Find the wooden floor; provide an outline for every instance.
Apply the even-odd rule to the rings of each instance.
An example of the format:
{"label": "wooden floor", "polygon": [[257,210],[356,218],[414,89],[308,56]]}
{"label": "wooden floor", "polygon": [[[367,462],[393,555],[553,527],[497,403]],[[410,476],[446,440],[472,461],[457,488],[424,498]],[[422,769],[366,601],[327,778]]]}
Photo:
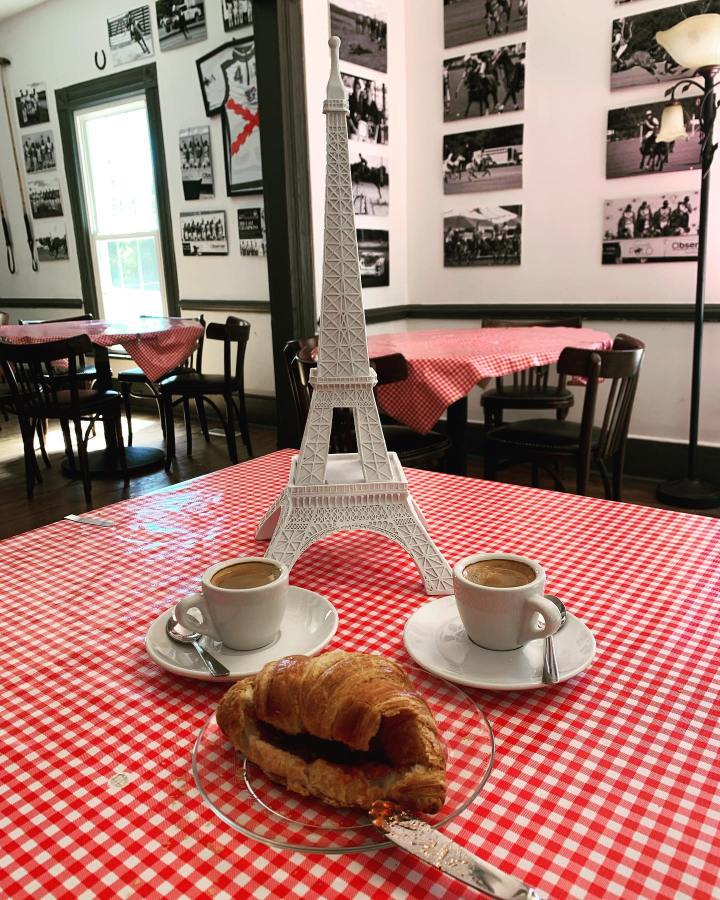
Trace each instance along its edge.
{"label": "wooden floor", "polygon": [[[64,455],[62,437],[58,426],[51,423],[46,442],[52,468],[47,470],[40,462],[44,482],[36,487],[33,500],[26,498],[22,447],[16,421],[2,422],[0,440],[0,539],[55,521],[68,514],[85,512],[82,484],[78,481],[70,481],[61,474],[60,465]],[[193,457],[185,454],[184,426],[178,422],[176,428],[178,457],[169,476],[163,469],[132,479],[127,492],[120,481],[103,479],[93,480],[93,506],[98,507],[129,497],[135,497],[229,465],[229,459],[224,439],[218,435],[206,444],[197,427],[193,434]],[[163,443],[159,422],[156,416],[137,414],[133,416],[134,443],[138,445],[162,447]],[[651,506],[661,506],[655,499],[655,483],[637,478],[626,478],[624,499],[628,502]],[[254,455],[263,455],[276,449],[274,429],[253,425],[251,432]],[[505,480],[529,485],[529,468],[517,467],[503,474]],[[470,475],[480,477],[482,472],[481,459],[471,457],[468,466]],[[102,429],[98,429],[98,436],[91,440],[90,450],[103,447]],[[599,479],[591,484],[591,493],[595,496],[603,496]],[[238,450],[241,460],[245,458],[242,443],[238,438]],[[704,512],[720,518],[720,508]]]}

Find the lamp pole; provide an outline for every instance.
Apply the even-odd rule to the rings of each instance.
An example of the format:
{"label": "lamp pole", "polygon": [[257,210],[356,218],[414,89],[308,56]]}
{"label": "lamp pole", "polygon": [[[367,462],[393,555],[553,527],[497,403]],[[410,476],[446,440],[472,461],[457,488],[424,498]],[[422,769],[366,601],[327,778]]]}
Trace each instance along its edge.
{"label": "lamp pole", "polygon": [[712,141],[718,105],[715,92],[720,66],[706,66],[699,69],[697,73],[704,80],[683,79],[667,92],[673,102],[679,88],[684,93],[692,86],[700,88],[702,92],[700,119],[702,145],[701,150],[701,186],[699,210],[697,274],[696,283],[689,441],[687,471],[687,478],[661,483],[657,489],[657,497],[662,503],[683,508],[704,509],[720,506],[720,488],[698,477],[697,460],[701,382],[701,373],[707,251],[710,173],[717,144]]}

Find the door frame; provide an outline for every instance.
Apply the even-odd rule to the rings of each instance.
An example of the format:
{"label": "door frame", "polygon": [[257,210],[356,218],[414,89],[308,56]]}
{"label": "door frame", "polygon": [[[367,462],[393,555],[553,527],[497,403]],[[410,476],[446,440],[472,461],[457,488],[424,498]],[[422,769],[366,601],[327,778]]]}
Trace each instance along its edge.
{"label": "door frame", "polygon": [[75,112],[83,111],[118,100],[144,95],[147,109],[156,192],[164,284],[169,316],[180,316],[179,291],[165,153],[159,97],[156,65],[152,63],[76,84],[55,91],[56,104],[78,259],[82,294],[85,311],[97,317],[99,313],[91,237],[83,187],[81,161],[75,124]]}

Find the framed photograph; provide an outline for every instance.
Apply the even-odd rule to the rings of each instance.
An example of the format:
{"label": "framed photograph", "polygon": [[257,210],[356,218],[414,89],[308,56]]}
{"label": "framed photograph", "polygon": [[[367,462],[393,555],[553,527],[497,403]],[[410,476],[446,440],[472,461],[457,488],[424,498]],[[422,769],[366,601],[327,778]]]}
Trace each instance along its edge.
{"label": "framed photograph", "polygon": [[361,283],[363,288],[389,286],[389,233],[383,230],[365,229],[357,229],[357,237]]}
{"label": "framed photograph", "polygon": [[31,173],[53,170],[56,168],[56,158],[54,136],[51,130],[28,134],[22,138],[22,143],[25,171]]}
{"label": "framed photograph", "polygon": [[181,130],[179,134],[179,148],[184,198],[187,201],[214,197],[214,187],[209,126],[199,126]]}
{"label": "framed photograph", "polygon": [[181,233],[183,256],[228,255],[229,251],[227,233],[226,213],[223,209],[218,211],[188,212],[180,212]]}
{"label": "framed photograph", "polygon": [[63,212],[60,191],[60,183],[58,178],[50,178],[48,179],[39,179],[28,181],[28,193],[33,219],[39,219],[63,216]]}
{"label": "framed photograph", "polygon": [[240,40],[235,40],[221,46],[197,61],[197,66],[206,112],[210,116],[221,112],[223,119],[223,139],[227,194],[231,196],[262,192],[262,174],[255,50],[254,38],[250,37]]}
{"label": "framed photograph", "polygon": [[690,135],[688,139],[669,143],[656,142],[664,102],[651,103],[612,110],[608,114],[606,171],[607,178],[691,170],[700,167],[701,139],[699,112],[699,98],[687,97],[680,101],[683,107],[686,124]]}
{"label": "framed photograph", "polygon": [[389,186],[388,163],[385,158],[365,155],[362,149],[351,144],[349,150],[354,210],[355,215],[387,216],[389,208]]}
{"label": "framed photograph", "polygon": [[41,220],[35,224],[34,231],[38,261],[43,262],[60,261],[69,259],[65,220]]}
{"label": "framed photograph", "polygon": [[342,78],[348,97],[349,109],[348,120],[348,135],[350,140],[383,144],[388,143],[387,85],[369,79],[342,73]]}
{"label": "framed photograph", "polygon": [[699,202],[701,197],[698,191],[677,191],[672,193],[621,198],[604,202],[603,239],[602,262],[608,264],[696,261],[698,257]]}
{"label": "framed photograph", "polygon": [[511,189],[522,187],[523,140],[523,124],[445,135],[443,139],[443,167],[444,189],[445,194]]}
{"label": "framed photograph", "polygon": [[27,85],[19,89],[15,96],[17,114],[20,128],[39,125],[49,122],[49,116],[46,87],[44,81]]}
{"label": "framed photograph", "polygon": [[338,36],[341,40],[340,51],[340,58],[348,62],[385,73],[387,69],[387,21],[386,4],[381,0],[339,0],[330,3],[330,34]]}
{"label": "framed photograph", "polygon": [[257,207],[237,210],[240,256],[266,257],[266,243],[264,208]]}
{"label": "framed photograph", "polygon": [[445,212],[444,218],[444,267],[473,266],[519,265],[521,261],[522,205],[501,206],[486,206]]}
{"label": "framed photograph", "polygon": [[444,121],[448,121],[524,109],[525,66],[526,44],[522,43],[504,46],[491,50],[478,52],[444,60],[443,67]]}
{"label": "framed photograph", "polygon": [[221,5],[224,28],[226,32],[253,25],[253,13],[251,0],[220,0]]}
{"label": "framed photograph", "polygon": [[693,0],[695,1],[616,19],[612,26],[611,55],[611,90],[672,80],[692,73],[678,65],[672,58],[654,39],[657,31],[670,29],[684,19],[704,13],[720,13],[720,0]]}
{"label": "framed photograph", "polygon": [[124,65],[142,59],[147,59],[153,56],[153,47],[150,6],[141,6],[129,10],[119,15],[107,19],[108,39],[111,59],[114,66]]}
{"label": "framed photograph", "polygon": [[207,32],[204,0],[156,0],[156,18],[160,51],[166,51],[178,48],[207,38]]}
{"label": "framed photograph", "polygon": [[447,48],[522,31],[527,30],[528,0],[444,0],[444,46]]}

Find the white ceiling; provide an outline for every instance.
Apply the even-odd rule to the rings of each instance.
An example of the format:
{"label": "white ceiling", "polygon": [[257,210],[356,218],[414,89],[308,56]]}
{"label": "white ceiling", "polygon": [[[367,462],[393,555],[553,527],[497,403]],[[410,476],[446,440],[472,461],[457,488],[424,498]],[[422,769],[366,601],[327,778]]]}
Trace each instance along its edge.
{"label": "white ceiling", "polygon": [[46,2],[46,0],[0,0],[0,20],[7,18],[19,12],[23,11],[41,3]]}

